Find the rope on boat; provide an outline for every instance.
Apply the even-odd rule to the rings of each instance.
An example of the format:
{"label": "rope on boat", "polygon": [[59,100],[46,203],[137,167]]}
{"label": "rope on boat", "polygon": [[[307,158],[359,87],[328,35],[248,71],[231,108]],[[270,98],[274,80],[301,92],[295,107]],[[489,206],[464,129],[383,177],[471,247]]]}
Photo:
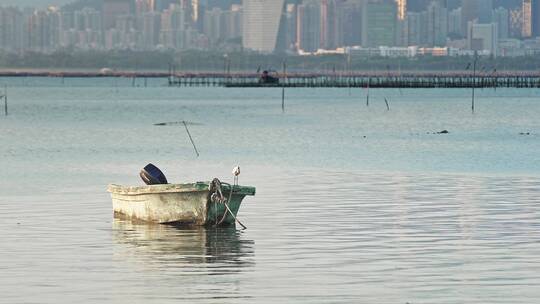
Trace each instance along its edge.
{"label": "rope on boat", "polygon": [[[219,223],[216,224],[217,226],[221,225],[226,218],[228,211],[230,212],[230,210],[226,204],[224,205],[227,207]],[[230,202],[232,197],[233,188],[231,188],[230,191],[229,195],[228,202]],[[232,215],[232,212],[231,213]]]}
{"label": "rope on boat", "polygon": [[[233,217],[235,221],[243,227],[244,230],[248,228],[240,222],[231,210],[227,203],[231,201],[233,191],[235,187],[227,183],[223,183],[216,178],[214,178],[210,185],[210,191],[212,192],[211,196],[211,200],[215,205],[217,212],[217,204],[223,204],[226,209],[221,219],[218,223],[215,217],[215,226],[221,225],[225,219],[228,213]],[[229,195],[228,199],[223,195],[222,184],[230,187]]]}

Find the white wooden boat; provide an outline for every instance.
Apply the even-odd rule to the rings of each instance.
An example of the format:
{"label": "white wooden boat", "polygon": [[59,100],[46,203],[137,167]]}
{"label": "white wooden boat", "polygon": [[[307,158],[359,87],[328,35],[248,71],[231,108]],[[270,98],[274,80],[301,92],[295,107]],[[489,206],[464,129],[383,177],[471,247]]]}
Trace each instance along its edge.
{"label": "white wooden boat", "polygon": [[140,186],[124,186],[112,184],[108,186],[108,190],[111,194],[114,214],[119,217],[156,223],[200,226],[222,224],[234,224],[236,216],[242,201],[246,195],[255,195],[256,189],[252,187],[225,184],[221,185],[217,179],[211,182],[201,182],[186,184],[171,184]]}

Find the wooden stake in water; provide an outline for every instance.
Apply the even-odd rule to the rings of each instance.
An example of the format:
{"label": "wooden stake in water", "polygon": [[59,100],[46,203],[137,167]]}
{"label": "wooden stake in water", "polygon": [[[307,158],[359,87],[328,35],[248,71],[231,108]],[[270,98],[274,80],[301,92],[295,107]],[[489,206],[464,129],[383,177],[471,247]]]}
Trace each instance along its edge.
{"label": "wooden stake in water", "polygon": [[282,111],[284,114],[285,110],[285,89],[283,86],[282,91]]}
{"label": "wooden stake in water", "polygon": [[191,135],[187,126],[186,122],[184,121],[181,122],[184,124],[186,131],[193,146],[196,154],[198,158],[200,155],[198,151]]}
{"label": "wooden stake in water", "polygon": [[8,116],[8,111],[7,94],[7,84],[4,89],[4,93],[3,98],[4,96],[5,112],[5,116]]}
{"label": "wooden stake in water", "polygon": [[388,112],[390,110],[388,100],[387,102],[387,98],[384,98],[385,104],[386,102],[387,110]]}
{"label": "wooden stake in water", "polygon": [[478,56],[476,52],[475,51],[475,55],[473,67],[473,73],[472,92],[472,103],[471,105],[472,109],[472,113],[476,112],[475,111],[475,95],[476,77],[476,68]]}
{"label": "wooden stake in water", "polygon": [[347,78],[348,80],[349,96],[351,96],[352,95],[351,90],[351,82],[352,78],[351,65],[351,55],[349,51],[347,54],[347,70],[348,74]]}
{"label": "wooden stake in water", "polygon": [[168,73],[169,71],[168,79],[169,85],[172,85],[173,83],[172,66],[171,63],[169,61],[168,68],[169,68]]}
{"label": "wooden stake in water", "polygon": [[367,91],[366,102],[366,106],[369,107],[369,92],[370,84],[370,80],[368,79]]}
{"label": "wooden stake in water", "polygon": [[496,76],[497,72],[497,70],[495,67],[492,74],[493,74],[493,85],[495,93],[498,85],[497,76],[497,74]]}

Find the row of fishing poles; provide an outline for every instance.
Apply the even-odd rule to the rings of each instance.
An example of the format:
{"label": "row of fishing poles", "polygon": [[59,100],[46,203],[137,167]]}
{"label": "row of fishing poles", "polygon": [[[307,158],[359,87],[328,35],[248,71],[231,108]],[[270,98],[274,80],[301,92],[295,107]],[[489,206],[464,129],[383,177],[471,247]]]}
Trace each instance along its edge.
{"label": "row of fishing poles", "polygon": [[[470,70],[472,65],[473,73],[473,80],[476,76],[478,59],[479,58],[478,54],[475,52],[474,58],[473,62],[469,62],[465,69],[466,70]],[[471,108],[473,114],[475,111],[475,86],[473,83],[472,89],[471,104]],[[285,87],[282,87],[282,112],[285,113]],[[367,92],[366,97],[366,106],[369,107],[370,97],[369,93],[370,87],[369,88],[369,81],[366,88]],[[287,76],[287,67],[286,60],[282,62],[283,75]],[[390,109],[389,104],[387,99],[385,96],[384,99],[388,112]],[[485,72],[489,69],[485,66],[481,68],[482,72]],[[492,73],[495,74],[497,73],[497,69],[494,67]],[[387,65],[387,70],[390,75],[390,67],[391,66]],[[348,61],[348,65],[350,65],[350,61],[351,59],[349,54]],[[334,64],[333,69],[334,74],[336,71],[336,67]],[[351,87],[349,87],[349,96],[351,93]],[[260,65],[257,71],[258,73],[261,69]],[[401,75],[401,68],[400,66],[399,71]],[[230,65],[228,68],[230,72]],[[496,90],[496,86],[494,89]],[[401,94],[401,88],[400,91]]]}
{"label": "row of fishing poles", "polygon": [[[187,125],[186,120],[181,122],[184,126],[187,134],[198,158],[200,155],[192,136]],[[4,89],[3,95],[0,95],[0,99],[4,99],[4,104],[5,116],[8,116],[8,105],[7,88],[7,84]],[[473,114],[475,109],[475,87],[473,84],[472,91],[472,102],[471,107]],[[282,112],[285,113],[285,89],[283,86],[282,91]],[[476,75],[476,68],[477,64],[478,56],[475,56],[474,62],[472,63],[473,67],[473,77],[477,76]],[[369,106],[370,98],[369,89],[369,83],[367,87],[366,102],[366,106],[370,107]],[[384,100],[388,111],[390,110],[389,104],[387,99],[385,96]],[[283,66],[283,72],[286,76],[286,64],[284,61]],[[469,63],[466,70],[470,69],[471,63]],[[133,78],[133,86],[135,86],[135,78]],[[147,84],[145,78],[145,87]],[[497,72],[495,68],[494,73]],[[161,123],[156,125],[162,125]]]}
{"label": "row of fishing poles", "polygon": [[[285,113],[285,87],[282,87],[282,112]],[[287,70],[287,66],[285,60],[283,63],[283,75],[288,75],[286,74]],[[367,95],[366,106],[369,106],[369,85],[368,83],[367,90]],[[388,101],[386,97],[384,99],[388,112],[390,110]],[[257,71],[258,73],[262,67],[260,65]],[[349,96],[351,93],[351,87],[349,87]],[[335,72],[335,65],[334,67],[334,74]]]}

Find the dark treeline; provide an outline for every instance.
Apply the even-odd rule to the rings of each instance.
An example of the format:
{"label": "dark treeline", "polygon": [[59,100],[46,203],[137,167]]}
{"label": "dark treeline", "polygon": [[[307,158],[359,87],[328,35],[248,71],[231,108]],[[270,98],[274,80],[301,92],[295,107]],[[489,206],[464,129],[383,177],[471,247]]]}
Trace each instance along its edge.
{"label": "dark treeline", "polygon": [[[167,71],[171,65],[178,71],[242,71],[253,72],[259,70],[269,70],[282,71],[285,62],[288,71],[310,72],[331,71],[384,71],[388,70],[417,71],[441,71],[464,70],[473,61],[472,57],[463,56],[459,57],[437,57],[425,56],[413,58],[351,57],[344,55],[298,56],[288,55],[266,55],[250,52],[237,52],[226,54],[208,51],[162,52],[120,51],[101,52],[97,51],[73,51],[59,51],[51,54],[33,53],[28,52],[22,54],[0,53],[0,69],[44,69],[61,70],[94,69],[108,68],[120,70],[146,70]],[[529,71],[540,70],[540,56],[527,56],[525,57],[480,57],[477,66],[479,71]]]}

